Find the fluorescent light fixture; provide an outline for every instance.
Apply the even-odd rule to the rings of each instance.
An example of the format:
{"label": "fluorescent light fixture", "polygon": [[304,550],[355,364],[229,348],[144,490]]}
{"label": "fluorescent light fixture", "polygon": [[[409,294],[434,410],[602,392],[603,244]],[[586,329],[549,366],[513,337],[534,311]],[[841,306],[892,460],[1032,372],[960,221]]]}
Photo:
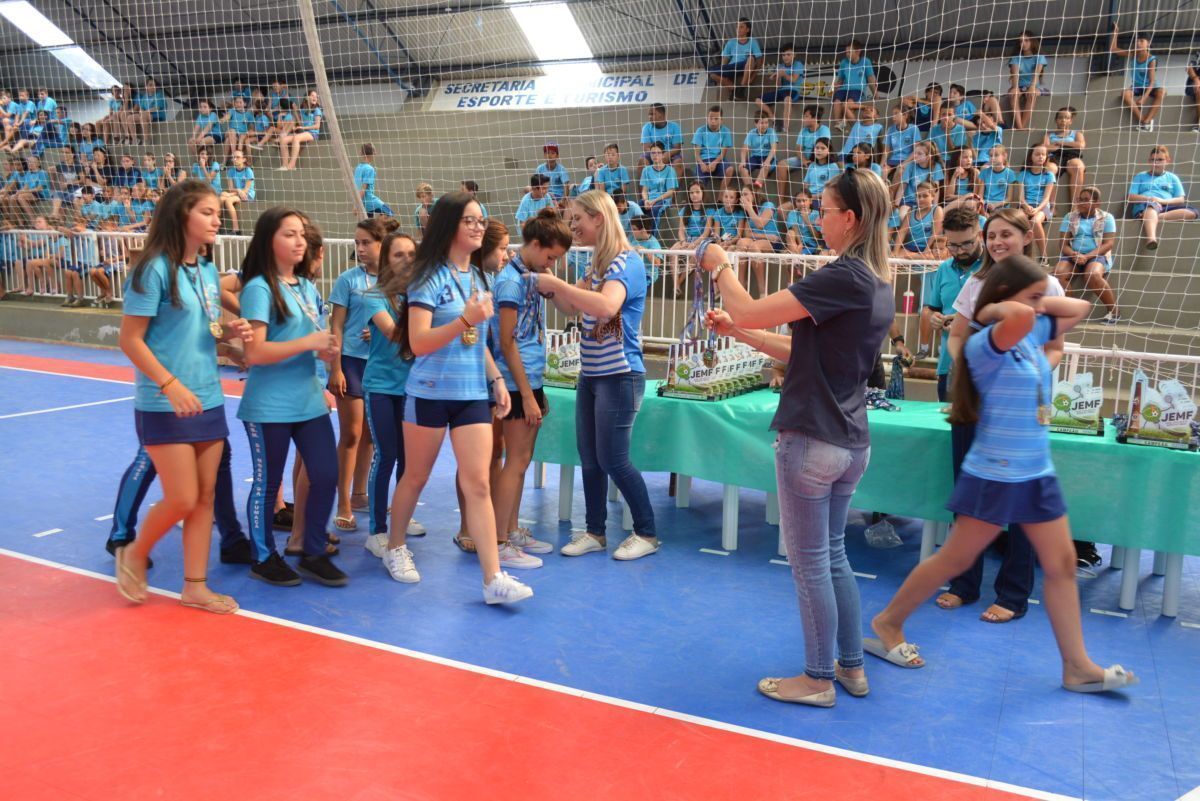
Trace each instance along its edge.
{"label": "fluorescent light fixture", "polygon": [[121,83],[72,40],[67,34],[25,0],[6,0],[0,3],[0,14],[17,28],[59,61],[88,86],[94,89],[104,89]]}
{"label": "fluorescent light fixture", "polygon": [[75,44],[68,35],[25,0],[12,0],[0,4],[0,14],[11,22],[15,27],[42,47],[54,47]]}
{"label": "fluorescent light fixture", "polygon": [[552,62],[568,60],[589,60],[593,58],[593,54],[567,3],[528,3],[517,5],[521,0],[506,0],[515,19],[522,30],[532,50],[540,62]]}

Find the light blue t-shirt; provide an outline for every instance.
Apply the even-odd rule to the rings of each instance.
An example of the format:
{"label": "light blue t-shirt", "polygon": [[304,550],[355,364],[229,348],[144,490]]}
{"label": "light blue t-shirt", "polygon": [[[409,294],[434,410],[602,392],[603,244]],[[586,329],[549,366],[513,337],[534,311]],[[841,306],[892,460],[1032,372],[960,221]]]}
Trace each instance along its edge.
{"label": "light blue t-shirt", "polygon": [[627,207],[625,213],[617,212],[623,228],[628,238],[632,236],[631,220],[635,217],[642,216],[644,212],[640,205],[632,201],[627,201]]}
{"label": "light blue t-shirt", "polygon": [[[1022,185],[1026,204],[1033,206],[1039,205],[1048,190],[1052,193],[1056,180],[1054,175],[1044,168],[1041,173],[1035,173],[1026,167],[1019,175],[1019,181]],[[1050,197],[1049,210],[1053,210],[1053,196]]]}
{"label": "light blue t-shirt", "polygon": [[843,157],[847,157],[855,146],[861,143],[866,143],[877,149],[883,129],[883,125],[877,122],[869,126],[859,121],[853,125],[840,152]]}
{"label": "light blue t-shirt", "polygon": [[148,214],[152,214],[155,208],[155,202],[149,199],[132,199],[130,205],[130,209],[136,222],[145,222]]}
{"label": "light blue t-shirt", "polygon": [[531,193],[526,193],[521,200],[515,215],[515,218],[518,224],[522,224],[527,220],[537,215],[540,210],[544,208],[553,206],[555,202],[554,198],[549,192],[541,199],[534,199]]}
{"label": "light blue t-shirt", "polygon": [[243,190],[250,186],[247,196],[250,201],[255,199],[256,191],[253,185],[255,178],[253,169],[248,166],[241,168],[230,168],[227,175],[236,190]]}
{"label": "light blue t-shirt", "polygon": [[761,133],[755,128],[747,132],[743,145],[748,148],[748,155],[753,158],[766,159],[770,154],[772,146],[778,143],[778,132],[773,128],[768,128],[766,132]]}
{"label": "light blue t-shirt", "polygon": [[694,240],[700,237],[706,229],[708,218],[712,216],[712,210],[704,208],[698,209],[693,208],[690,203],[679,207],[677,215],[685,224],[685,237],[689,240]]}
{"label": "light blue t-shirt", "polygon": [[997,129],[986,131],[981,130],[976,133],[974,139],[974,146],[977,152],[976,157],[978,165],[985,165],[990,163],[991,154],[990,152],[993,147],[1003,144],[1003,128],[997,128]]}
{"label": "light blue t-shirt", "polygon": [[142,170],[142,179],[148,189],[158,189],[164,174],[162,169],[157,167],[152,170]]}
{"label": "light blue t-shirt", "polygon": [[204,169],[198,162],[193,163],[191,173],[193,178],[202,181],[208,182],[211,187],[218,193],[222,192],[221,179],[221,165],[219,161],[210,161],[209,165],[209,171],[212,175],[211,181],[207,176]]}
{"label": "light blue t-shirt", "polygon": [[728,65],[739,65],[743,63],[751,56],[760,60],[764,56],[757,39],[749,37],[744,44],[736,39],[728,40],[722,50],[722,57],[728,59]]}
{"label": "light blue t-shirt", "polygon": [[[955,259],[949,258],[941,263],[937,271],[925,274],[922,280],[924,305],[942,314],[954,314],[954,304],[967,280],[978,271],[982,264],[982,257],[965,269],[961,269]],[[948,347],[949,329],[941,329],[941,345],[937,368],[937,375],[949,375],[953,360]]]}
{"label": "light blue t-shirt", "polygon": [[1018,86],[1022,89],[1027,89],[1032,85],[1035,73],[1038,67],[1045,68],[1048,64],[1046,57],[1040,54],[1035,55],[1021,55],[1013,56],[1009,62],[1009,66],[1016,66],[1018,71]]}
{"label": "light blue t-shirt", "polygon": [[249,109],[231,109],[228,113],[228,126],[230,130],[240,134],[244,134],[248,132],[254,121],[254,115]]}
{"label": "light blue t-shirt", "polygon": [[944,180],[944,172],[941,164],[933,163],[926,167],[922,167],[914,161],[905,166],[902,176],[902,181],[904,185],[904,191],[902,201],[903,205],[916,206],[916,187],[923,182],[932,182],[936,188],[940,187]]}
{"label": "light blue t-shirt", "polygon": [[726,210],[724,206],[720,206],[713,210],[712,215],[717,222],[719,227],[719,233],[722,238],[727,237],[737,236],[738,234],[741,222],[746,219],[745,212],[739,207],[735,207],[732,211]]}
{"label": "light blue t-shirt", "polygon": [[909,124],[903,130],[893,125],[889,126],[884,136],[884,144],[888,151],[888,165],[897,165],[910,156],[914,145],[921,139],[921,133],[917,126]]}
{"label": "light blue t-shirt", "polygon": [[550,178],[549,189],[549,194],[558,199],[562,199],[565,194],[565,187],[570,182],[569,173],[561,162],[556,164],[554,168],[548,167],[545,163],[539,164],[535,171],[536,174],[544,175]]}
{"label": "light blue t-shirt", "polygon": [[[673,168],[667,165],[657,169],[651,165],[643,168],[639,177],[639,185],[645,189],[649,198],[653,199],[669,191],[678,189],[678,178]],[[668,199],[656,205],[662,206],[671,204],[672,200]]]}
{"label": "light blue t-shirt", "polygon": [[[405,395],[427,399],[450,400],[487,400],[489,396],[486,375],[485,354],[488,348],[487,339],[488,324],[477,325],[477,341],[472,345],[466,345],[460,336],[456,336],[446,345],[431,353],[416,357],[406,383]],[[472,294],[472,281],[477,290],[485,288],[485,282],[472,267],[469,272],[461,272],[444,262],[426,280],[409,287],[409,308],[422,308],[432,312],[432,328],[454,323],[462,314],[467,300]]]}
{"label": "light blue t-shirt", "polygon": [[599,292],[606,280],[618,281],[626,287],[626,297],[618,317],[601,323],[594,315],[582,314],[581,371],[586,376],[602,376],[628,372],[644,373],[640,327],[646,299],[646,271],[641,255],[630,249],[617,255],[601,277],[592,273],[590,281],[591,289]]}
{"label": "light blue t-shirt", "polygon": [[945,157],[949,149],[958,149],[963,147],[966,141],[966,129],[961,125],[955,124],[948,133],[941,125],[936,125],[930,130],[927,140],[938,148],[939,155]]}
{"label": "light blue t-shirt", "polygon": [[365,162],[360,162],[356,167],[354,173],[354,181],[357,188],[362,189],[365,185],[366,191],[363,199],[365,203],[369,203],[379,200],[375,194],[376,170],[372,164]]}
{"label": "light blue t-shirt", "polygon": [[1149,73],[1151,65],[1156,65],[1157,57],[1151,54],[1145,62],[1139,62],[1135,55],[1129,58],[1129,70],[1132,88],[1134,89],[1161,88],[1159,71],[1156,67],[1154,81],[1151,86]]}
{"label": "light blue t-shirt", "polygon": [[805,64],[796,58],[790,67],[781,62],[776,67],[776,73],[781,77],[779,89],[786,90],[799,91],[806,73]]}
{"label": "light blue t-shirt", "polygon": [[55,112],[58,107],[57,101],[53,98],[48,96],[47,98],[37,100],[35,104],[35,111],[46,111],[48,118],[53,119]]}
{"label": "light blue t-shirt", "polygon": [[[500,315],[500,308],[515,309],[517,314],[514,336],[523,368],[531,389],[542,388],[546,359],[546,351],[544,335],[544,300],[536,290],[536,282],[532,280],[530,272],[517,252],[497,275],[494,290],[497,320]],[[509,367],[502,349],[496,362],[510,393],[519,393],[519,389]]]}
{"label": "light blue t-shirt", "polygon": [[864,55],[857,63],[851,62],[849,58],[843,57],[840,61],[836,72],[836,76],[839,83],[839,88],[848,90],[861,92],[865,95],[869,87],[868,81],[870,77],[874,77],[875,73],[871,60]]}
{"label": "light blue t-shirt", "polygon": [[[1166,200],[1186,196],[1185,188],[1178,176],[1174,172],[1166,171],[1160,175],[1155,175],[1148,171],[1144,171],[1134,176],[1128,195],[1142,195],[1162,200]],[[1146,203],[1136,203],[1131,206],[1131,213],[1136,216],[1145,210]]]}
{"label": "light blue t-shirt", "polygon": [[668,153],[673,149],[683,147],[683,135],[679,123],[672,121],[668,121],[660,128],[649,122],[645,123],[641,130],[640,142],[644,150],[648,150],[650,146],[657,142],[662,144]]}
{"label": "light blue t-shirt", "polygon": [[632,180],[627,168],[623,165],[618,164],[616,168],[610,168],[606,165],[599,168],[596,173],[596,182],[602,185],[605,191],[611,194],[621,189]]}
{"label": "light blue t-shirt", "polygon": [[357,358],[367,358],[370,346],[360,338],[362,329],[366,327],[369,317],[364,302],[364,296],[376,286],[377,276],[369,273],[360,264],[343,272],[336,280],[329,297],[329,303],[346,309],[343,331],[342,354]]}
{"label": "light blue t-shirt", "polygon": [[212,125],[209,129],[209,133],[214,136],[219,136],[223,131],[219,117],[215,112],[211,111],[207,114],[197,114],[194,125],[198,128],[203,129],[207,125]]}
{"label": "light blue t-shirt", "polygon": [[805,184],[813,197],[819,198],[826,184],[831,180],[837,177],[842,171],[839,165],[831,161],[821,164],[814,161],[809,164],[805,176]]}
{"label": "light blue t-shirt", "polygon": [[272,127],[273,122],[270,116],[265,113],[260,113],[254,116],[255,130],[259,133],[264,133]]}
{"label": "light blue t-shirt", "polygon": [[1050,456],[1048,427],[1038,423],[1038,403],[1049,404],[1052,398],[1052,372],[1043,350],[1044,345],[1056,337],[1056,318],[1039,315],[1031,331],[1010,351],[998,351],[991,338],[995,327],[991,324],[967,339],[964,352],[972,379],[980,395],[981,405],[974,441],[962,465],[963,472],[979,478],[1006,483],[1016,483],[1053,475],[1055,471]]}
{"label": "light blue t-shirt", "polygon": [[155,112],[165,112],[167,107],[165,93],[161,90],[157,90],[152,94],[148,94],[144,91],[138,92],[136,99],[138,106],[143,110]]}
{"label": "light blue t-shirt", "polygon": [[[324,384],[318,373],[318,357],[313,351],[305,351],[281,362],[250,366],[237,416],[243,421],[263,423],[301,422],[329,414],[324,397]],[[248,321],[267,323],[266,342],[285,342],[302,338],[318,330],[313,318],[320,319],[321,300],[317,288],[308,279],[300,278],[295,286],[279,281],[279,291],[290,316],[282,318],[275,307],[267,280],[261,275],[245,283],[240,296],[242,316]]]}
{"label": "light blue t-shirt", "polygon": [[769,212],[770,216],[765,225],[761,226],[757,225],[753,219],[747,216],[747,220],[749,224],[750,231],[761,235],[778,237],[780,235],[775,210],[775,205],[769,201],[765,201],[758,209],[759,216]]}
{"label": "light blue t-shirt", "polygon": [[362,379],[363,389],[368,392],[402,397],[413,361],[402,359],[399,345],[383,334],[373,320],[380,311],[386,312],[396,324],[399,320],[399,316],[388,299],[379,291],[373,290],[366,293],[362,300],[371,335],[367,360]]}
{"label": "light blue t-shirt", "polygon": [[928,248],[933,234],[936,206],[932,206],[922,217],[918,208],[913,208],[908,215],[909,230],[905,248],[911,252],[921,252]]}
{"label": "light blue t-shirt", "polygon": [[1010,186],[1017,181],[1017,176],[1012,169],[1007,167],[1000,171],[990,168],[980,170],[980,179],[983,185],[983,199],[985,203],[996,204],[1005,202]]}
{"label": "light blue t-shirt", "polygon": [[[195,268],[175,267],[180,307],[173,306],[169,286],[169,267],[165,256],[158,256],[147,263],[143,271],[140,291],[135,290],[132,273],[127,280],[124,289],[124,311],[126,315],[151,318],[145,336],[146,344],[164,368],[196,396],[204,410],[222,407],[224,402],[217,363],[216,342],[209,329],[210,320],[201,297],[207,299],[209,312],[220,318],[219,277],[212,262],[202,259]],[[156,412],[172,412],[171,404],[153,381],[139,370],[136,374],[135,408],[141,411]]]}
{"label": "light blue t-shirt", "polygon": [[87,269],[97,267],[100,263],[98,240],[94,232],[74,233],[71,237],[72,248],[74,255],[74,264]]}
{"label": "light blue t-shirt", "polygon": [[800,238],[804,249],[804,253],[809,255],[817,253],[821,247],[821,243],[817,236],[821,234],[819,213],[815,210],[811,210],[806,217],[811,226],[803,224],[804,216],[798,209],[792,209],[788,215],[786,223],[788,228],[795,231]]}
{"label": "light blue t-shirt", "polygon": [[722,149],[733,147],[733,141],[732,134],[728,126],[722,125],[715,132],[705,125],[699,127],[693,135],[692,144],[699,149],[701,159],[707,162],[716,159],[721,153]]}
{"label": "light blue t-shirt", "polygon": [[805,158],[809,159],[813,158],[813,150],[817,140],[823,138],[832,140],[831,131],[827,125],[821,124],[815,129],[811,130],[805,126],[801,126],[797,136],[795,144],[797,149],[803,153]]}
{"label": "light blue t-shirt", "polygon": [[964,98],[958,106],[954,107],[956,118],[972,122],[975,116],[978,112],[977,108],[973,102]]}
{"label": "light blue t-shirt", "polygon": [[300,122],[302,127],[311,128],[308,132],[313,136],[314,141],[319,139],[324,115],[323,109],[318,106],[314,108],[302,108],[300,114]]}
{"label": "light blue t-shirt", "polygon": [[28,171],[23,174],[21,178],[21,186],[25,190],[37,193],[41,197],[45,198],[48,194],[50,183],[48,174],[44,170],[40,170],[34,171]]}
{"label": "light blue t-shirt", "polygon": [[1083,254],[1088,253],[1096,249],[1106,234],[1114,234],[1117,230],[1115,220],[1112,214],[1101,211],[1099,215],[1086,218],[1081,217],[1077,212],[1072,212],[1065,216],[1060,227],[1060,233],[1072,233],[1071,248],[1077,253]]}

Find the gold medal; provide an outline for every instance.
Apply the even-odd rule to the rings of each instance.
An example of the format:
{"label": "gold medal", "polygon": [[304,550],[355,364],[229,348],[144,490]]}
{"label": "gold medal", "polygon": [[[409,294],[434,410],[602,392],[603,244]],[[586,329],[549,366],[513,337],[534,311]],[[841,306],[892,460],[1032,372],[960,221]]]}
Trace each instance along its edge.
{"label": "gold medal", "polygon": [[209,327],[210,332],[215,339],[221,339],[223,334],[222,324],[216,321],[211,321]]}
{"label": "gold medal", "polygon": [[478,341],[478,332],[476,327],[472,326],[465,329],[461,335],[461,340],[467,347],[475,345]]}

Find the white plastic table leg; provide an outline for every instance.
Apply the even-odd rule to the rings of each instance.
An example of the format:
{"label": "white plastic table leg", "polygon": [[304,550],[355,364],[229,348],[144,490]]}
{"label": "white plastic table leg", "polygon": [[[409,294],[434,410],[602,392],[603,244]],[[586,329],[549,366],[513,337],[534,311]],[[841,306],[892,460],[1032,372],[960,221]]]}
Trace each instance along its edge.
{"label": "white plastic table leg", "polygon": [[545,483],[545,463],[538,461],[532,462],[533,478],[533,489],[540,489],[544,487]]}
{"label": "white plastic table leg", "polygon": [[925,520],[923,523],[919,558],[922,561],[933,554],[936,544],[937,533],[938,525],[936,521]]}
{"label": "white plastic table leg", "polygon": [[622,529],[626,531],[633,531],[633,521],[631,512],[628,504],[623,495],[620,499],[622,507]]}
{"label": "white plastic table leg", "polygon": [[1126,611],[1133,610],[1135,606],[1141,553],[1140,549],[1134,548],[1124,548],[1123,571],[1120,591],[1119,608]]}
{"label": "white plastic table leg", "polygon": [[725,484],[723,491],[722,516],[722,549],[729,551],[736,550],[738,533],[738,517],[739,487],[732,484]]}
{"label": "white plastic table leg", "polygon": [[1162,610],[1161,615],[1169,617],[1177,617],[1179,609],[1181,585],[1184,558],[1182,554],[1170,553],[1165,557]]}
{"label": "white plastic table leg", "polygon": [[1157,550],[1154,555],[1152,573],[1156,576],[1162,576],[1165,574],[1167,553],[1163,552]]}
{"label": "white plastic table leg", "polygon": [[776,526],[780,524],[779,500],[777,494],[773,493],[767,493],[766,498],[766,520],[767,524]]}
{"label": "white plastic table leg", "polygon": [[785,540],[781,528],[780,530],[777,547],[778,555],[787,559],[787,552]]}
{"label": "white plastic table leg", "polygon": [[610,478],[608,482],[608,501],[615,501],[618,499],[619,491],[614,481]]}
{"label": "white plastic table leg", "polygon": [[575,467],[571,465],[559,465],[560,470],[559,483],[559,499],[558,520],[563,521],[570,521],[572,516],[573,497],[575,473]]}
{"label": "white plastic table leg", "polygon": [[1122,570],[1124,563],[1125,548],[1118,546],[1113,546],[1110,558],[1110,568],[1114,570]]}
{"label": "white plastic table leg", "polygon": [[681,474],[677,474],[675,504],[677,508],[688,508],[690,504],[690,493],[692,486],[692,477]]}

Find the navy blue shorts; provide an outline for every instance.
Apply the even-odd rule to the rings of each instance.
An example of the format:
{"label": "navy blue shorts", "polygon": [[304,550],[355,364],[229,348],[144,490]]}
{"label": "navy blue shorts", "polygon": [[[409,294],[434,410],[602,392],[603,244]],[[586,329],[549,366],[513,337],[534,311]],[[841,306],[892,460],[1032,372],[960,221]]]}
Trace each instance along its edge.
{"label": "navy blue shorts", "polygon": [[490,425],[492,420],[491,403],[487,400],[442,400],[418,398],[410,394],[407,398],[404,410],[404,420],[422,427],[441,428],[448,427],[452,429],[462,426],[480,424]]}
{"label": "navy blue shorts", "polygon": [[179,417],[173,412],[163,412],[135,410],[135,426],[140,446],[203,442],[224,439],[229,435],[223,404],[193,417]]}
{"label": "navy blue shorts", "polygon": [[220,144],[224,143],[225,137],[224,132],[210,131],[208,136],[212,138],[214,144]]}
{"label": "navy blue shorts", "polygon": [[[747,168],[749,172],[754,173],[760,169],[767,157],[757,156],[749,156],[747,162]],[[775,166],[773,163],[769,169],[769,173],[773,173],[775,170]]]}
{"label": "navy blue shorts", "polygon": [[1162,93],[1163,91],[1161,87],[1143,87],[1139,88],[1135,87],[1130,87],[1134,96],[1139,98],[1149,91],[1151,94],[1158,93]]}
{"label": "navy blue shorts", "polygon": [[798,103],[803,99],[800,90],[784,89],[776,89],[765,93],[760,97],[763,103],[769,105],[773,105],[786,99],[790,99],[793,103]]}
{"label": "navy blue shorts", "polygon": [[[510,412],[503,420],[520,420],[524,419],[524,407],[523,400],[519,391],[510,392],[511,406]],[[544,417],[548,410],[548,407],[543,388],[536,388],[531,391]]]}
{"label": "navy blue shorts", "polygon": [[345,377],[346,387],[345,395],[356,398],[362,398],[364,394],[362,380],[366,364],[366,359],[350,356],[344,354],[340,356],[342,372]]}
{"label": "navy blue shorts", "polygon": [[1194,86],[1189,83],[1185,90],[1185,95],[1188,97],[1195,98],[1195,91]]}
{"label": "navy blue shorts", "polygon": [[863,91],[856,89],[839,88],[834,92],[833,99],[835,102],[842,101],[861,102],[863,95]]}
{"label": "navy blue shorts", "polygon": [[711,173],[705,173],[697,166],[695,179],[702,183],[719,177],[724,178],[727,171],[732,169],[731,163],[727,161],[718,162]]}
{"label": "navy blue shorts", "polygon": [[735,79],[740,76],[745,66],[745,60],[736,64],[732,63],[724,64],[712,69],[708,70],[709,74],[714,76],[721,77],[728,79]]}
{"label": "navy blue shorts", "polygon": [[1002,527],[1015,523],[1021,524],[1050,522],[1064,516],[1067,510],[1055,475],[1013,483],[1001,482],[979,478],[964,471],[960,473],[946,508],[954,513],[984,521]]}

